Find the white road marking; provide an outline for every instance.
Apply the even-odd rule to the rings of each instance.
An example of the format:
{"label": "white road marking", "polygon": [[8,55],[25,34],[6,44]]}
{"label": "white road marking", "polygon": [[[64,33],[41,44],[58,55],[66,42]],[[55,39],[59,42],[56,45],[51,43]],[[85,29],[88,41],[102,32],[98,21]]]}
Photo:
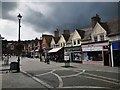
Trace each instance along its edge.
{"label": "white road marking", "polygon": [[34,76],[40,76],[44,75],[49,74],[55,71],[55,69],[52,70],[48,72],[36,75]]}
{"label": "white road marking", "polygon": [[107,70],[109,71],[99,70],[93,70],[95,71],[106,72],[114,73],[118,73],[119,75],[119,71],[117,70],[116,72],[115,70],[113,71]]}
{"label": "white road marking", "polygon": [[117,82],[119,82],[119,80],[106,77],[93,74],[88,73],[84,73],[91,76],[95,76],[101,78],[114,81]]}
{"label": "white road marking", "polygon": [[118,83],[106,80],[93,77],[87,76],[81,76],[86,78],[98,80],[110,83],[118,85]]}
{"label": "white road marking", "polygon": [[34,76],[40,76],[44,75],[49,74],[52,72],[50,71],[48,72],[36,75]]}
{"label": "white road marking", "polygon": [[21,72],[27,75],[36,81],[40,83],[46,87],[49,88],[53,88],[53,87],[41,80],[36,77],[33,76],[26,72],[22,70],[21,71]]}
{"label": "white road marking", "polygon": [[79,73],[71,75],[61,76],[62,78],[73,77],[77,76],[84,73],[85,71],[86,70],[82,70],[82,72],[75,70],[73,71],[78,72],[79,72]]}
{"label": "white road marking", "polygon": [[111,89],[108,87],[103,87],[91,86],[67,86],[65,87],[60,87],[63,88],[85,88],[83,89],[87,88],[100,89]]}
{"label": "white road marking", "polygon": [[63,87],[63,81],[61,77],[57,74],[55,73],[51,73],[54,75],[58,78],[59,82],[59,87],[58,85],[59,88]]}

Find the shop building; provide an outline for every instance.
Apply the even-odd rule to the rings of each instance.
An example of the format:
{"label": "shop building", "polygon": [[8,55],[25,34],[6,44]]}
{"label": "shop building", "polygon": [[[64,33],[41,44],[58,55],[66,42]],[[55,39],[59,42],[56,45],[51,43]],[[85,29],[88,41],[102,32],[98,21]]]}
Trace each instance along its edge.
{"label": "shop building", "polygon": [[107,66],[111,65],[110,51],[109,46],[109,42],[107,41],[103,41],[101,42],[97,42],[93,43],[95,42],[91,43],[84,44],[82,45],[83,59],[83,64],[94,64]]}
{"label": "shop building", "polygon": [[67,46],[66,44],[65,49],[64,51],[69,53],[69,57],[71,62],[82,62],[81,55],[82,54],[81,51],[81,39],[83,39],[85,31],[83,30],[77,29],[72,33],[71,33],[69,38],[67,42]]}
{"label": "shop building", "polygon": [[111,55],[112,55],[111,58],[113,61],[112,63],[114,64],[111,66],[120,66],[120,40],[116,40],[118,41],[112,41],[111,44],[111,52],[112,50]]}

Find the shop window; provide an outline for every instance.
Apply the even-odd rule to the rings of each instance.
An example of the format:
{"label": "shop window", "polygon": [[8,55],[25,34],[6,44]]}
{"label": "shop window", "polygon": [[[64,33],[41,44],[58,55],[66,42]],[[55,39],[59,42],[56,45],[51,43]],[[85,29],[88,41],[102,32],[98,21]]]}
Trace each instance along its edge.
{"label": "shop window", "polygon": [[74,52],[73,57],[75,62],[76,61],[80,61],[81,60],[81,56],[79,52]]}
{"label": "shop window", "polygon": [[96,42],[98,38],[96,37],[98,36],[94,36],[94,41]]}

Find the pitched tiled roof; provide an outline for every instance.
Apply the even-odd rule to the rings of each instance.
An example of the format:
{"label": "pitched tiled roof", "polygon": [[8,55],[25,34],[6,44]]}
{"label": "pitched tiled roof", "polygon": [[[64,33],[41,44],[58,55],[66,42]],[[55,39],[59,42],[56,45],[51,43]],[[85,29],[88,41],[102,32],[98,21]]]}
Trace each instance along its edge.
{"label": "pitched tiled roof", "polygon": [[66,41],[67,42],[70,36],[69,34],[62,34],[64,38]]}
{"label": "pitched tiled roof", "polygon": [[84,30],[76,29],[79,34],[81,37],[82,40],[84,37],[85,31]]}
{"label": "pitched tiled roof", "polygon": [[61,37],[54,37],[55,43],[57,44],[60,38]]}
{"label": "pitched tiled roof", "polygon": [[113,35],[120,34],[120,25],[119,27],[120,23],[120,17],[119,19],[115,19],[108,22],[107,21],[108,28],[109,26],[108,36]]}
{"label": "pitched tiled roof", "polygon": [[71,33],[69,38],[67,42],[69,44],[73,43],[72,42],[72,38],[74,33]]}
{"label": "pitched tiled roof", "polygon": [[48,35],[44,34],[43,33],[42,38],[45,38],[48,45],[50,45],[50,43],[52,39],[53,36],[52,35]]}
{"label": "pitched tiled roof", "polygon": [[98,23],[108,32],[109,30],[109,26],[108,28],[107,22],[100,22],[102,23]]}
{"label": "pitched tiled roof", "polygon": [[85,31],[84,35],[84,39],[83,37],[82,41],[90,40],[91,39],[92,27],[88,27],[90,28],[81,29]]}

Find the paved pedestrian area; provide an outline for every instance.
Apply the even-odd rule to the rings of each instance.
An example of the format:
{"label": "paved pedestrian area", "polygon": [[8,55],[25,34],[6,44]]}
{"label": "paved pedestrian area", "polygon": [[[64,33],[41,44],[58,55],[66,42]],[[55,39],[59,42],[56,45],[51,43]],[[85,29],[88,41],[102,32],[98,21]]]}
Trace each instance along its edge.
{"label": "paved pedestrian area", "polygon": [[[71,62],[70,67],[64,67],[65,65],[65,63],[60,63],[52,62],[51,60],[50,64],[48,64],[44,62],[40,62],[40,60],[35,58],[21,58],[21,65],[20,63],[21,68],[21,72],[19,73],[13,73],[5,71],[3,71],[2,76],[2,87],[5,88],[37,88],[52,89],[54,88],[60,90],[82,90],[80,89],[89,90],[119,90],[120,86],[119,85],[119,68],[117,67],[100,66],[92,65],[85,65],[78,63],[72,63]],[[10,60],[10,62],[16,61],[17,59],[16,57],[12,57]],[[6,70],[9,68],[9,64],[8,66],[7,66],[2,67]]]}

